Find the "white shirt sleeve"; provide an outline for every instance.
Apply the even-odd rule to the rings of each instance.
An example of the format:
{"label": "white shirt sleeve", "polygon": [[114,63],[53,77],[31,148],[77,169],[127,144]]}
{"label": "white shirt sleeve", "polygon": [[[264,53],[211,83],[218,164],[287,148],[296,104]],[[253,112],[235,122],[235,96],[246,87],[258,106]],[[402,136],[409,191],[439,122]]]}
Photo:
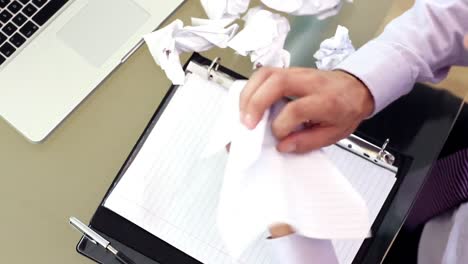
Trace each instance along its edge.
{"label": "white shirt sleeve", "polygon": [[369,42],[342,62],[337,68],[353,74],[366,84],[375,99],[375,113],[380,111],[392,102],[410,91],[416,82],[437,82],[445,78],[451,65],[468,65],[468,53],[463,46],[463,36],[468,33],[468,0],[416,0],[415,5],[401,16],[389,23],[382,34],[377,38]]}
{"label": "white shirt sleeve", "polygon": [[275,258],[277,259],[277,263],[298,264],[338,264],[338,262],[331,240],[325,240],[309,238],[296,234],[295,234],[273,239],[268,239]]}

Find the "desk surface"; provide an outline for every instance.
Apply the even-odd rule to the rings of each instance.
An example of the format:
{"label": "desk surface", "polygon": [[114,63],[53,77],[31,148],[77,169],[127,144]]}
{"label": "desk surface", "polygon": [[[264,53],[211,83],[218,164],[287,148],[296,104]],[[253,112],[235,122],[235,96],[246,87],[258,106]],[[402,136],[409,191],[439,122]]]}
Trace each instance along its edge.
{"label": "desk surface", "polygon": [[[7,263],[45,263],[49,264],[62,263],[90,263],[76,253],[75,248],[79,235],[67,225],[68,216],[74,215],[85,221],[89,220],[111,182],[144,128],[170,84],[151,58],[146,48],[142,47],[127,62],[118,69],[56,130],[46,142],[35,145],[28,142],[1,119],[0,122],[0,172],[2,183],[0,187],[0,207],[2,211],[0,224],[0,245],[3,260]],[[358,47],[374,36],[390,18],[409,6],[401,1],[382,1],[362,0],[353,5],[347,4],[340,16],[323,22],[302,18],[292,20],[293,30],[288,45],[293,51],[293,62],[297,65],[312,65],[311,57],[321,40],[332,35],[338,22],[350,28],[354,42]],[[213,58],[220,53],[223,58],[223,63],[245,75],[250,73],[250,63],[244,58],[232,55],[231,51],[211,51],[203,55]],[[186,21],[192,16],[204,16],[198,1],[189,0],[170,18],[182,18]],[[300,39],[299,36],[307,36],[311,39]],[[312,32],[304,35],[304,30]]]}

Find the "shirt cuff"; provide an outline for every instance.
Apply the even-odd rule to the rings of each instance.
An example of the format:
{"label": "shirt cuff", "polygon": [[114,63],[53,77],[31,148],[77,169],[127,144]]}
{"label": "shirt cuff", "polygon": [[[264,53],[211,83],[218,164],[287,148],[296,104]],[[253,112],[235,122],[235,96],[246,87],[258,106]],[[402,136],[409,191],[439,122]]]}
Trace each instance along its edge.
{"label": "shirt cuff", "polygon": [[315,263],[319,264],[339,264],[331,241],[327,240],[315,239],[306,237],[296,234],[286,236],[272,239],[268,239],[272,251],[279,263],[300,264],[311,264]]}
{"label": "shirt cuff", "polygon": [[416,81],[417,76],[408,62],[397,49],[386,43],[379,42],[374,40],[366,44],[357,51],[352,54],[337,66],[335,69],[344,71],[353,75],[362,81],[368,88],[373,96],[375,105],[373,115],[377,113],[386,107],[395,100],[411,91]]}

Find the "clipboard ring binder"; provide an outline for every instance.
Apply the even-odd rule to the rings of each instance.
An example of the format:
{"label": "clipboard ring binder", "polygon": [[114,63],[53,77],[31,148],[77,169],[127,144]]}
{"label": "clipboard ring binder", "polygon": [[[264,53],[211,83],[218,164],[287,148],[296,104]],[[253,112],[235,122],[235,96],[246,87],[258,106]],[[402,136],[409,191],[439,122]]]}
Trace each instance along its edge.
{"label": "clipboard ring binder", "polygon": [[208,79],[208,80],[212,80],[213,78],[213,71],[216,72],[219,70],[220,63],[221,59],[220,57],[216,57],[212,62],[209,67],[207,71]]}
{"label": "clipboard ring binder", "polygon": [[380,159],[383,158],[385,150],[388,145],[390,140],[387,138],[380,150],[378,154],[378,157],[376,158]]}
{"label": "clipboard ring binder", "polygon": [[387,147],[389,143],[389,139],[386,140],[382,147],[373,144],[353,134],[350,135],[350,136],[341,140],[335,144],[345,149],[347,149],[361,157],[362,157],[371,161],[378,165],[388,169],[396,173],[398,169],[394,164],[396,159],[392,153],[387,150]]}
{"label": "clipboard ring binder", "polygon": [[386,162],[387,163],[392,165],[395,161],[395,157],[389,153],[386,149],[388,145],[390,140],[388,139],[386,139],[386,140],[378,153],[377,158],[378,160],[382,160]]}
{"label": "clipboard ring binder", "polygon": [[195,74],[203,78],[207,78],[208,80],[216,83],[222,86],[228,90],[236,79],[243,79],[245,78],[239,75],[234,75],[237,77],[233,77],[225,72],[226,71],[219,62],[222,59],[218,57],[215,61],[211,61],[207,62],[209,64],[202,64],[192,61],[188,63],[185,70],[187,74]]}

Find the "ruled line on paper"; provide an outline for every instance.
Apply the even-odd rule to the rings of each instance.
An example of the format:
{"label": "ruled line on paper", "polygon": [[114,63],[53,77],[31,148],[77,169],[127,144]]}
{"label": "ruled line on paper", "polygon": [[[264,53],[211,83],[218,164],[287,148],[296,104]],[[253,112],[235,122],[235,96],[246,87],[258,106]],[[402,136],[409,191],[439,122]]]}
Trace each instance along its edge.
{"label": "ruled line on paper", "polygon": [[[233,260],[224,248],[216,227],[216,211],[227,154],[222,152],[208,160],[199,158],[207,144],[211,129],[215,123],[217,115],[221,110],[227,93],[225,89],[196,75],[190,75],[184,86],[179,87],[169,103],[141,149],[113,191],[104,203],[106,207],[184,252],[204,263],[211,264],[235,263],[250,264],[266,264],[275,263],[264,238],[259,238],[243,255],[240,260]],[[336,146],[332,146],[324,149],[329,157],[365,199],[369,207],[371,220],[374,220],[396,180],[393,173]],[[334,241],[334,245],[341,264],[350,264],[362,244],[362,240]]]}

